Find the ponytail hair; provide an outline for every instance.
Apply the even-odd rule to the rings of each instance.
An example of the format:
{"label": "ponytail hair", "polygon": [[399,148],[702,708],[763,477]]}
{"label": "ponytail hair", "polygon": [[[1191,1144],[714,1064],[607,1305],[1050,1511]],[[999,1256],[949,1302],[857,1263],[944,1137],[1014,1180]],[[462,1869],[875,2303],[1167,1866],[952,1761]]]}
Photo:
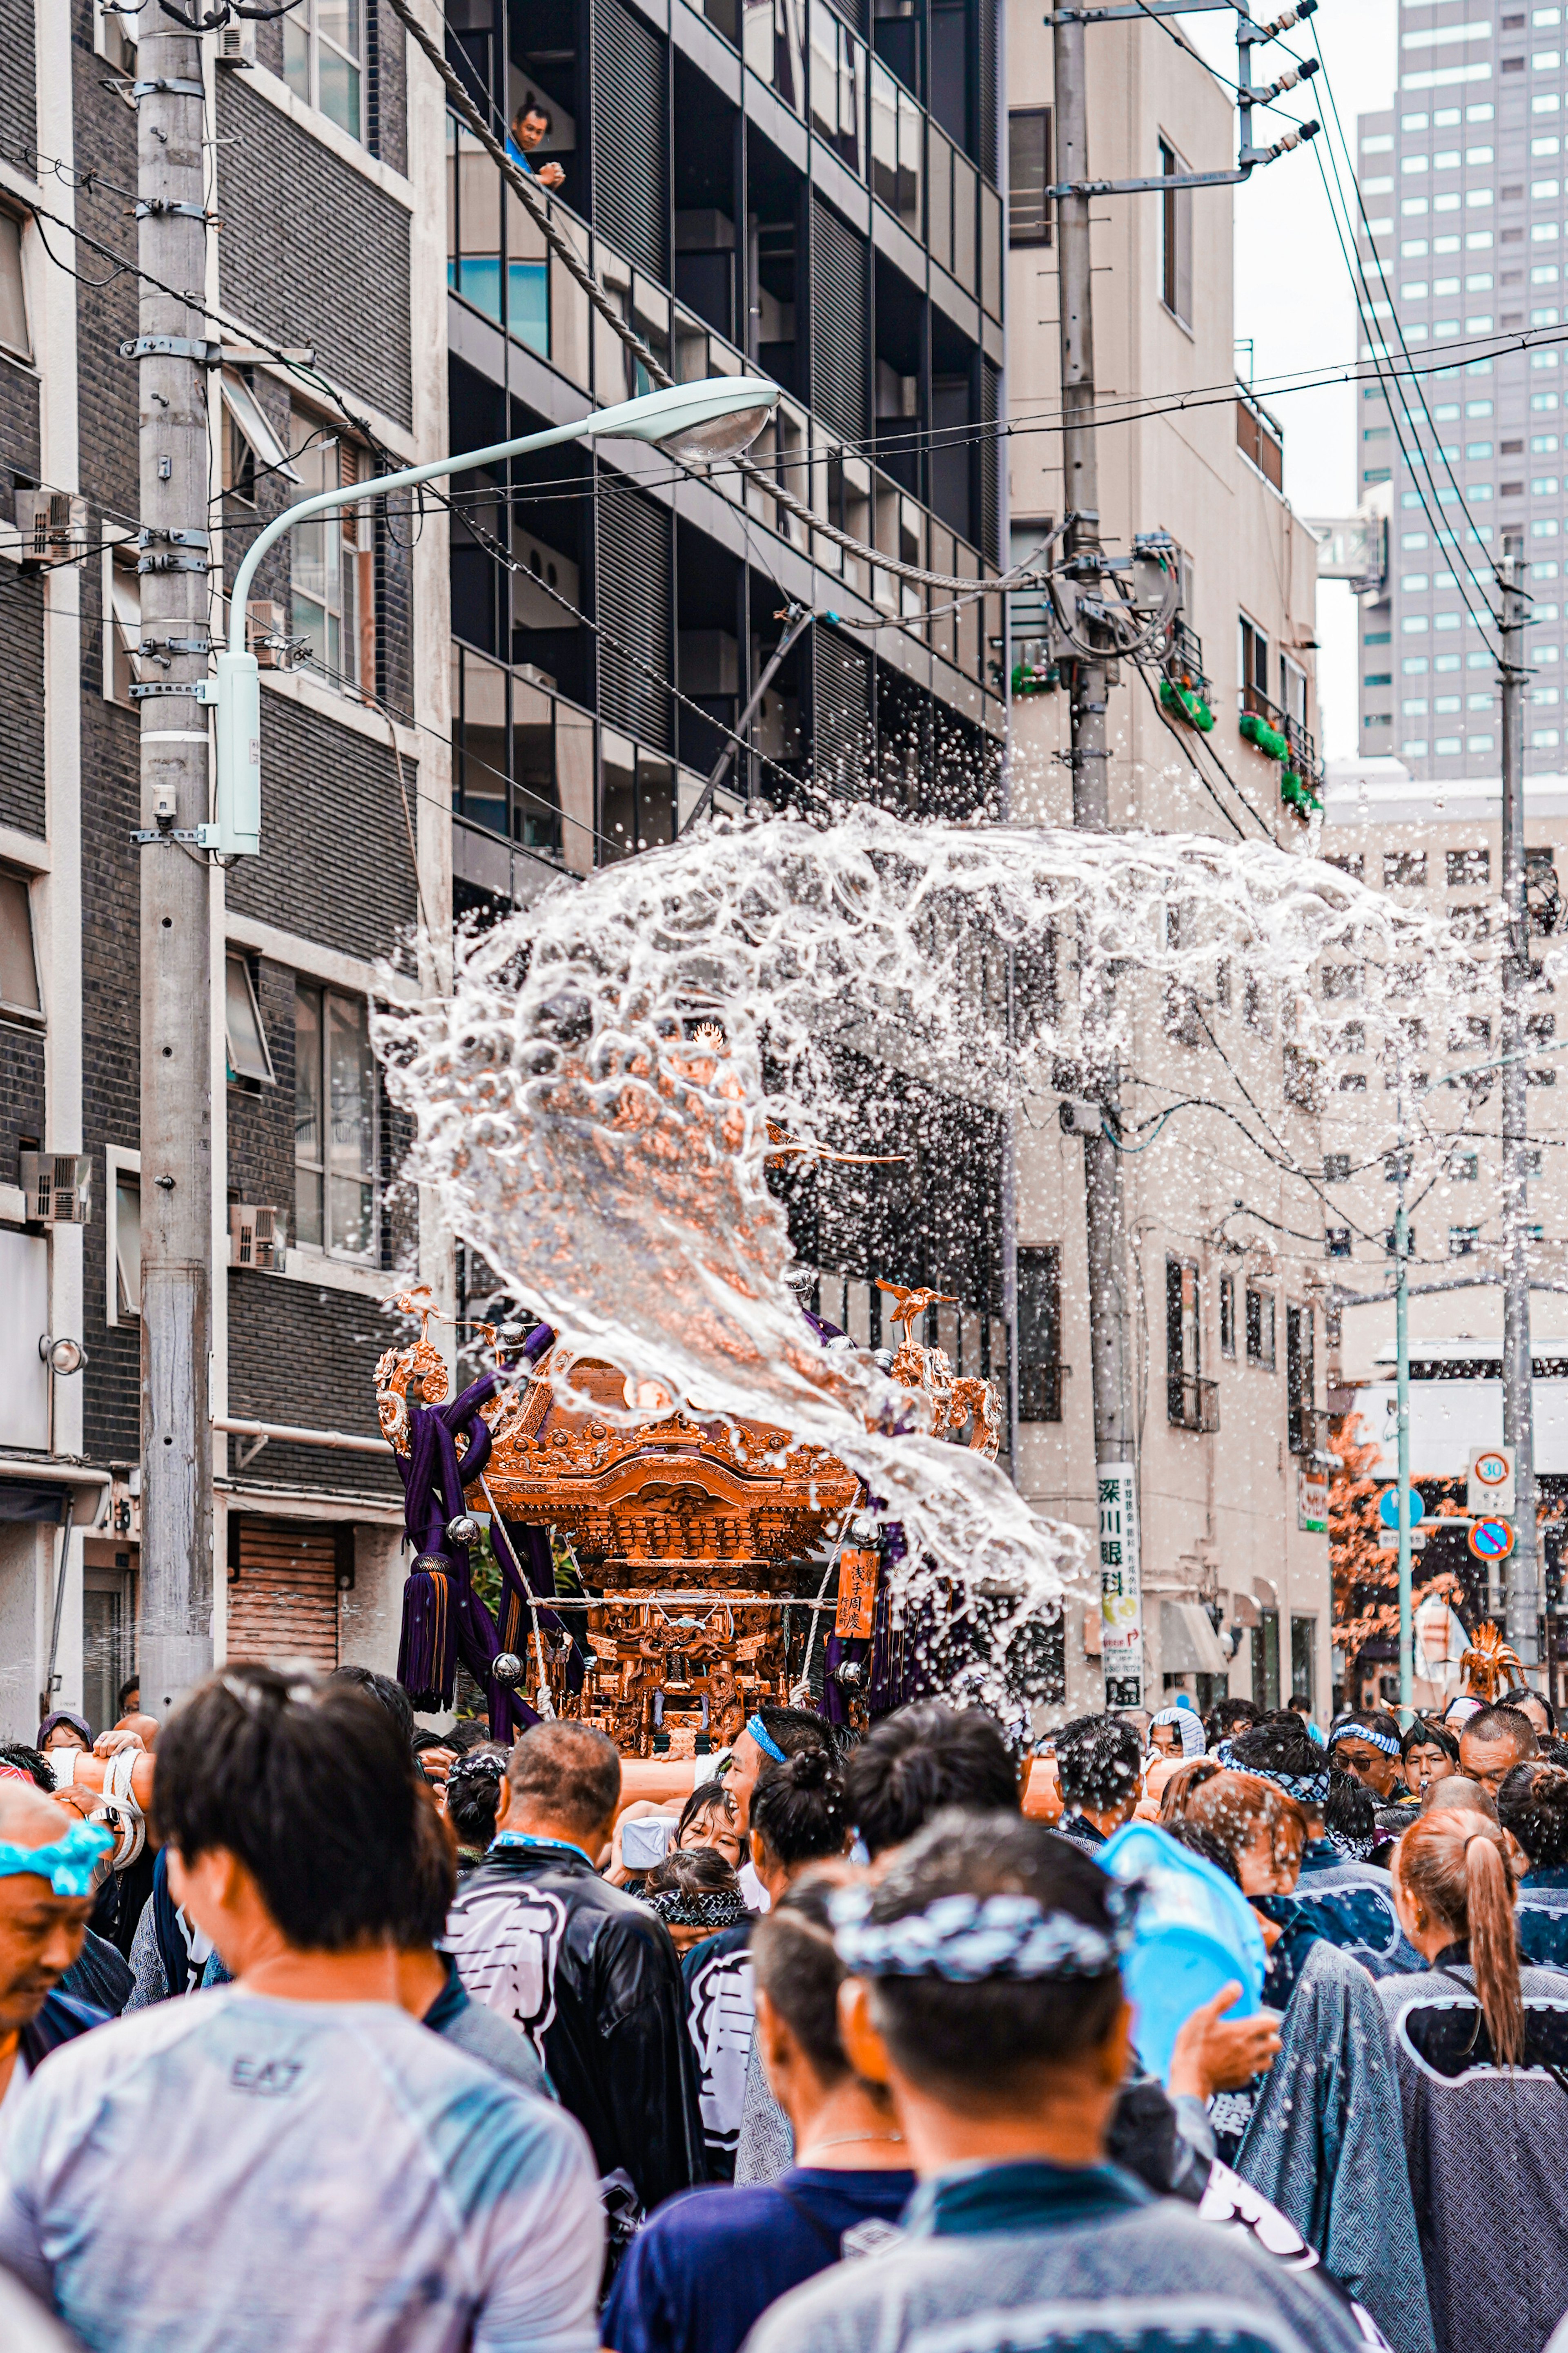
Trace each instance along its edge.
{"label": "ponytail hair", "polygon": [[1495,1821],[1476,1813],[1441,1810],[1421,1816],[1399,1840],[1396,1866],[1407,1893],[1439,1922],[1453,1927],[1456,1941],[1468,1940],[1478,1995],[1496,2064],[1518,2065],[1524,2052],[1524,2022],[1513,1903],[1522,1862],[1513,1840]]}

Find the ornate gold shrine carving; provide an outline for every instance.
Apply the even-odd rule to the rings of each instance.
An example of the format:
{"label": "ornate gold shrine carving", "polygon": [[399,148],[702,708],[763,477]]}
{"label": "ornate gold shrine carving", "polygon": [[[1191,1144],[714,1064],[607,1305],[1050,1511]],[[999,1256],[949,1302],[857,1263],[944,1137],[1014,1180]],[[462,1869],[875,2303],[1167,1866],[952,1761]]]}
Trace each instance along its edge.
{"label": "ornate gold shrine carving", "polygon": [[[547,1683],[556,1714],[597,1723],[626,1754],[688,1756],[729,1745],[757,1704],[788,1701],[788,1622],[832,1630],[806,1614],[816,1593],[799,1594],[802,1567],[840,1528],[863,1493],[858,1474],[820,1448],[791,1445],[787,1432],[753,1422],[696,1421],[672,1410],[656,1382],[633,1383],[611,1364],[551,1348],[533,1372],[523,1370],[480,1408],[493,1447],[474,1508],[490,1505],[505,1521],[553,1526],[571,1542],[589,1602],[561,1610],[591,1659],[580,1693],[568,1688],[573,1650],[537,1626],[527,1627],[526,1689]],[[893,1317],[905,1327],[892,1376],[930,1398],[935,1431],[954,1437],[969,1423],[971,1449],[995,1458],[1000,1403],[991,1383],[954,1377],[944,1352],[916,1346],[910,1323],[938,1294],[899,1291]],[[433,1303],[420,1292],[395,1303],[422,1319],[418,1341],[383,1355],[375,1374],[380,1426],[397,1452],[408,1452],[408,1385],[429,1406],[447,1398],[446,1366],[427,1336]],[[565,1368],[586,1407],[562,1408],[551,1375]],[[627,1428],[594,1411],[595,1405],[648,1416]]]}

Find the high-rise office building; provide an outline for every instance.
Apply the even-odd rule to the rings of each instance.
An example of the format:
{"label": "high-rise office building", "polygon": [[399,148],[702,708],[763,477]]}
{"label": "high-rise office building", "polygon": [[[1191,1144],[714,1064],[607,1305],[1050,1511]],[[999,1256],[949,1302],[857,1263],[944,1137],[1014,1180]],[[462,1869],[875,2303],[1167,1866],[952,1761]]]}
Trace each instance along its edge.
{"label": "high-rise office building", "polygon": [[1496,772],[1501,736],[1485,584],[1507,537],[1522,540],[1536,625],[1529,641],[1533,677],[1524,733],[1527,774],[1555,773],[1563,762],[1559,665],[1565,517],[1562,353],[1552,334],[1563,320],[1563,9],[1552,5],[1479,17],[1456,5],[1403,5],[1399,16],[1399,80],[1393,110],[1360,117],[1358,164],[1364,224],[1357,252],[1367,291],[1359,356],[1379,364],[1380,382],[1362,384],[1357,397],[1358,491],[1363,502],[1389,502],[1389,556],[1384,595],[1363,603],[1359,624],[1361,751],[1394,754],[1421,780]]}

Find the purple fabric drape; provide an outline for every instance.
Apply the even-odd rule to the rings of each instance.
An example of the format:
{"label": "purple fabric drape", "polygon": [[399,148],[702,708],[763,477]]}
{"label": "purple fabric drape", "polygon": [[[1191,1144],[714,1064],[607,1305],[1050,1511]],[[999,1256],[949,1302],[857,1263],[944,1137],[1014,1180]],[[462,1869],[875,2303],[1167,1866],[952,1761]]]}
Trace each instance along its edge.
{"label": "purple fabric drape", "polygon": [[[489,1371],[445,1406],[408,1405],[409,1453],[396,1458],[405,1496],[405,1528],[416,1556],[405,1586],[398,1675],[416,1708],[427,1713],[451,1706],[458,1660],[485,1689],[492,1735],[509,1738],[540,1719],[524,1700],[493,1677],[493,1661],[507,1647],[486,1604],[474,1587],[468,1548],[447,1538],[447,1525],[466,1509],[464,1488],[475,1484],[489,1461],[492,1439],[479,1409],[500,1384],[501,1375]],[[523,1362],[534,1364],[552,1342],[553,1333],[542,1324],[531,1332],[521,1351]],[[505,1616],[510,1546],[497,1550],[502,1571]],[[459,1437],[467,1443],[460,1463],[457,1448]]]}

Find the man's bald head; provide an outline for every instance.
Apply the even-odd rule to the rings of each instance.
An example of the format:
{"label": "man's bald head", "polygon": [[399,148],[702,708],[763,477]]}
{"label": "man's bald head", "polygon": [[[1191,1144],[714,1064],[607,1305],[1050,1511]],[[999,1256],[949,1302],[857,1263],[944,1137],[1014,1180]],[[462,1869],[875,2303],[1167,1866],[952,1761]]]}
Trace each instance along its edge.
{"label": "man's bald head", "polygon": [[[27,2026],[80,1952],[93,1898],[58,1895],[45,1873],[24,1871],[0,1873],[0,2038]],[[26,1850],[41,1849],[71,1833],[71,1812],[27,1782],[0,1778],[0,1844]]]}
{"label": "man's bald head", "polygon": [[1498,1819],[1497,1806],[1491,1793],[1479,1782],[1464,1776],[1454,1774],[1434,1780],[1427,1785],[1422,1802],[1423,1812],[1470,1810],[1494,1820]]}
{"label": "man's bald head", "polygon": [[70,1827],[66,1810],[30,1782],[0,1778],[0,1841],[28,1848],[43,1846],[68,1833]]}

